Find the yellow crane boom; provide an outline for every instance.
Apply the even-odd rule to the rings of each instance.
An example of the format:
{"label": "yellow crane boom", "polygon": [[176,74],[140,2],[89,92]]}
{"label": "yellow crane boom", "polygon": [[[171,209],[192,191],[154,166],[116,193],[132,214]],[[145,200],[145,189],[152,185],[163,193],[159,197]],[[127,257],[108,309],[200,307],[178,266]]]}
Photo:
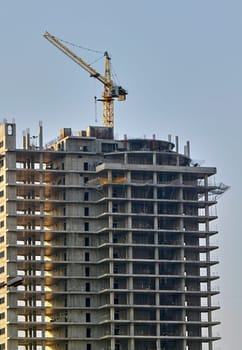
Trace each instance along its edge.
{"label": "yellow crane boom", "polygon": [[59,40],[54,36],[47,32],[42,35],[50,42],[70,58],[78,64],[90,74],[90,76],[95,78],[101,82],[104,86],[103,98],[101,100],[103,103],[103,125],[107,127],[114,127],[114,108],[113,104],[114,98],[118,98],[119,101],[122,101],[126,99],[127,91],[120,86],[114,85],[111,78],[111,72],[110,61],[111,59],[108,53],[109,52],[105,52],[105,74],[103,75],[99,73],[89,65],[85,61],[79,57],[68,48]]}

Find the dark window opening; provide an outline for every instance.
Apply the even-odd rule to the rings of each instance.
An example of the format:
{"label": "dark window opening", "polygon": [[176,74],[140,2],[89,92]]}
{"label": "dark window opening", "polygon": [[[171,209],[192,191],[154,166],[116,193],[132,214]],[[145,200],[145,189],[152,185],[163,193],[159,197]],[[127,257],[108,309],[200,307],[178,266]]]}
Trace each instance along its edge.
{"label": "dark window opening", "polygon": [[91,322],[91,314],[90,313],[86,313],[86,322]]}
{"label": "dark window opening", "polygon": [[89,261],[90,259],[90,253],[89,252],[85,252],[85,261]]}
{"label": "dark window opening", "polygon": [[84,177],[84,183],[86,184],[88,181],[88,177]]}
{"label": "dark window opening", "polygon": [[90,242],[89,237],[85,237],[85,246],[89,246],[90,244]]}
{"label": "dark window opening", "polygon": [[91,337],[91,330],[92,329],[88,328],[86,330],[86,337],[89,338]]}

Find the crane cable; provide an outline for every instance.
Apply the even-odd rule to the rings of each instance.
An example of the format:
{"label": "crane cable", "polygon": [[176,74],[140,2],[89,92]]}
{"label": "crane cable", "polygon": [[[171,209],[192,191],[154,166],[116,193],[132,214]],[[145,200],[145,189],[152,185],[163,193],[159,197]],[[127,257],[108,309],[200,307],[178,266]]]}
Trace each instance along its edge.
{"label": "crane cable", "polygon": [[90,66],[91,66],[100,60],[105,56],[105,53],[101,51],[85,47],[84,47],[80,45],[75,44],[71,42],[63,40],[64,39],[56,38],[60,41],[71,46],[75,47],[91,52],[102,54],[103,55],[92,62],[87,64]]}
{"label": "crane cable", "polygon": [[111,64],[111,74],[113,78],[113,80],[119,84],[120,84],[118,77],[114,69],[113,64]]}
{"label": "crane cable", "polygon": [[89,63],[89,66],[91,66],[103,58],[105,55],[103,54],[102,56],[93,61],[94,62]]}
{"label": "crane cable", "polygon": [[63,40],[64,39],[56,38],[60,41],[69,45],[74,46],[72,47],[77,47],[87,51],[98,53],[100,53],[104,54],[103,51],[101,51],[85,47],[84,47],[80,45],[75,44],[71,42]]}

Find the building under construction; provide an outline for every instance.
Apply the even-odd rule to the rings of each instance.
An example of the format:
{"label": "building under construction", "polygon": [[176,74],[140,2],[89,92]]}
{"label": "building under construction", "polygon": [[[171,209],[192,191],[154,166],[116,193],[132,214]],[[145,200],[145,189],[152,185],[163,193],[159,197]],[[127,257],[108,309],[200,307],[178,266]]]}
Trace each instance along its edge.
{"label": "building under construction", "polygon": [[[214,275],[213,266],[218,263],[211,258],[212,253],[217,247],[212,244],[211,239],[217,232],[209,225],[217,216],[212,212],[216,203],[213,178],[216,169],[191,163],[189,142],[185,147],[184,153],[179,152],[177,138],[175,143],[155,139],[132,139],[114,140],[111,127],[90,127],[74,136],[70,128],[62,129],[58,138],[44,147],[41,124],[38,137],[32,139],[28,130],[23,137],[23,148],[16,148],[16,124],[5,121],[0,126],[0,271],[1,275],[0,318],[0,350],[14,350],[194,350],[213,349],[213,342],[218,339],[212,328],[218,324],[213,317],[213,311],[219,308],[213,302],[213,296],[218,294],[212,283],[219,277]],[[17,287],[8,283],[17,276],[22,277],[22,283]]]}

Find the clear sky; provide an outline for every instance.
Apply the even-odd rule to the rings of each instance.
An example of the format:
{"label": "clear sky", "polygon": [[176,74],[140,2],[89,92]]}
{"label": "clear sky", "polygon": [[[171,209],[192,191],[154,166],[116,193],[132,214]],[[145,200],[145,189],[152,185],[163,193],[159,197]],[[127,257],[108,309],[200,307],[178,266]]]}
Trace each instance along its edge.
{"label": "clear sky", "polygon": [[[116,102],[115,107],[115,135],[121,138],[125,133],[130,137],[151,137],[155,133],[158,137],[166,139],[168,134],[180,136],[181,148],[187,139],[191,141],[191,157],[202,161],[204,166],[216,166],[218,170],[216,181],[230,185],[231,189],[220,198],[217,207],[219,218],[216,224],[220,232],[216,239],[221,249],[214,255],[222,261],[215,271],[221,274],[221,279],[214,284],[222,290],[219,299],[222,310],[215,315],[222,323],[218,330],[223,339],[215,345],[215,349],[241,349],[242,297],[241,259],[242,227],[240,216],[242,189],[241,129],[242,101],[242,53],[241,44],[242,22],[242,0],[124,0],[120,1],[110,0],[40,0],[0,0],[0,41],[1,45],[0,68],[0,119],[16,120],[20,142],[23,129],[29,128],[32,135],[36,134],[39,121],[43,121],[45,142],[57,137],[61,127],[71,127],[74,132],[95,123],[94,95],[101,96],[103,88],[97,80],[89,78],[88,74],[44,39],[42,35],[46,30],[60,38],[82,46],[103,51],[107,50],[112,55],[112,63],[121,85],[128,89],[129,94],[126,102]],[[76,53],[89,62],[95,61],[101,55],[77,49]],[[103,74],[104,61],[99,61],[94,67]],[[97,105],[97,112],[101,115],[101,106]]]}

